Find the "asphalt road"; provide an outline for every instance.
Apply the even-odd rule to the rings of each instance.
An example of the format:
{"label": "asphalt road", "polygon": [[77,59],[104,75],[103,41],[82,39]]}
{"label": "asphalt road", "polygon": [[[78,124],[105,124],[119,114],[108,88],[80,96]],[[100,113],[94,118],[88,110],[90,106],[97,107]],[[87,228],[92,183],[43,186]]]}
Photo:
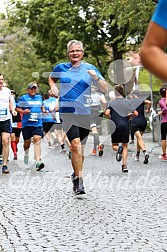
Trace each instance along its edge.
{"label": "asphalt road", "polygon": [[19,147],[19,156],[17,161],[12,160],[13,157],[11,152],[8,166],[11,174],[0,174],[0,243],[2,247],[1,251],[10,252],[21,252],[25,251],[38,252],[46,251],[67,252],[139,252],[167,251],[167,163],[159,160],[158,156],[161,152],[161,147],[156,143],[152,143],[152,134],[144,134],[147,148],[150,153],[150,157],[149,164],[143,164],[144,155],[141,155],[140,161],[136,162],[132,156],[135,150],[135,145],[129,145],[129,151],[128,164],[129,172],[125,174],[121,172],[121,163],[117,162],[115,158],[115,154],[110,146],[110,140],[109,136],[102,137],[105,145],[104,153],[103,157],[94,156],[90,156],[89,152],[92,146],[92,137],[90,136],[89,143],[87,148],[84,166],[84,182],[86,193],[85,198],[79,199],[73,194],[70,176],[72,171],[71,163],[66,154],[60,154],[60,147],[51,149],[48,148],[45,139],[42,141],[42,159],[45,164],[45,168],[40,172],[35,171],[33,148],[31,144],[31,152],[29,165],[24,165],[23,161],[22,140]]}

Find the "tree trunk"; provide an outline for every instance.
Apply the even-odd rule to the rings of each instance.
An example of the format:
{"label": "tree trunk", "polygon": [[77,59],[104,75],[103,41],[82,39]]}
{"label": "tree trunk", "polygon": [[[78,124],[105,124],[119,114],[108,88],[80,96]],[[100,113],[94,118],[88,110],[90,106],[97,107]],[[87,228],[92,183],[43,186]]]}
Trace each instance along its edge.
{"label": "tree trunk", "polygon": [[122,55],[123,57],[123,52],[119,52],[117,48],[117,44],[113,44],[112,49],[113,47],[113,59],[114,75],[114,84],[125,84],[125,77],[124,70],[123,59]]}

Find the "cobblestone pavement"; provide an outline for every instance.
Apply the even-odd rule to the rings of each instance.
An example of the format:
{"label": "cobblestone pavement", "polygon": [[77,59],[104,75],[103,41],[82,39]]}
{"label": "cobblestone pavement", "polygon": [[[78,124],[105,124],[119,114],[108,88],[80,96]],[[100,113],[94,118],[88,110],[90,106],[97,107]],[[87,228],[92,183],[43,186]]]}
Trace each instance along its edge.
{"label": "cobblestone pavement", "polygon": [[[124,175],[121,171],[121,164],[115,160],[115,153],[111,150],[109,137],[105,137],[104,141],[105,147],[103,157],[97,157],[88,155],[85,159],[84,168],[84,181],[86,192],[85,198],[79,199],[73,195],[70,175],[72,171],[70,162],[66,155],[60,153],[60,148],[48,149],[45,140],[43,140],[42,147],[42,153],[46,168],[40,172],[36,172],[33,157],[33,148],[31,146],[30,165],[26,166],[23,163],[23,154],[20,145],[19,152],[19,159],[13,162],[11,152],[9,163],[10,174],[0,174],[0,243],[2,247],[1,251],[10,252],[22,252],[26,251],[39,252],[45,251],[70,252],[138,252],[167,251],[167,163],[159,161],[158,156],[161,152],[161,148],[157,143],[153,143],[150,134],[145,134],[144,136],[148,150],[150,151],[150,161],[148,165],[143,164],[143,155],[139,162],[135,162],[132,156],[135,149],[134,145],[129,145],[129,154],[128,161],[129,173]],[[92,144],[88,144],[87,153],[89,152]],[[92,142],[91,135],[89,142]]]}

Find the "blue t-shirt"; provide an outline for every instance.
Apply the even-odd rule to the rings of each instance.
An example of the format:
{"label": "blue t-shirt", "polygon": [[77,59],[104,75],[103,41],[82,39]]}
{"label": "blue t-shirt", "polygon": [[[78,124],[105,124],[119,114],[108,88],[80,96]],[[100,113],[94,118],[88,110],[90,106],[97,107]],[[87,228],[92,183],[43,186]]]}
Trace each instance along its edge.
{"label": "blue t-shirt", "polygon": [[61,63],[54,67],[54,68],[51,74],[51,77],[57,79],[55,80],[60,80],[60,97],[59,102],[60,110],[59,108],[60,113],[70,113],[79,114],[83,115],[90,114],[90,106],[91,97],[90,99],[91,91],[91,85],[92,83],[97,84],[95,80],[91,77],[87,71],[88,70],[94,70],[99,78],[103,80],[104,80],[103,76],[101,74],[96,67],[95,67],[91,64],[83,62],[79,66],[75,67],[69,62],[67,63]]}
{"label": "blue t-shirt", "polygon": [[29,94],[25,94],[20,97],[16,105],[16,107],[20,108],[24,109],[22,110],[28,109],[32,112],[28,114],[23,114],[22,121],[22,128],[26,127],[27,126],[41,127],[42,125],[42,108],[41,110],[42,104],[42,99],[41,95],[37,94],[34,96],[30,96]]}
{"label": "blue t-shirt", "polygon": [[164,28],[165,29],[167,29],[167,0],[159,0],[158,3],[157,7],[152,17],[152,21],[153,21],[157,24]]}
{"label": "blue t-shirt", "polygon": [[53,114],[51,113],[49,113],[51,109],[53,111],[55,108],[56,103],[57,99],[53,97],[48,97],[50,98],[43,101],[43,105],[46,111],[48,111],[48,113],[45,114],[44,112],[43,117],[43,122],[51,122],[56,123],[56,121],[57,120],[53,119]]}

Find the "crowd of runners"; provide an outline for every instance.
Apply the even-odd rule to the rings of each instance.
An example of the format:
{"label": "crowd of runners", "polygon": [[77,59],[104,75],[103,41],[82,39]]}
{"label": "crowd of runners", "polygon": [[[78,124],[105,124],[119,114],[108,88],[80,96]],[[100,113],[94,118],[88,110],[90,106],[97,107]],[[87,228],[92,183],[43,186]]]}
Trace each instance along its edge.
{"label": "crowd of runners", "polygon": [[[72,177],[73,190],[76,195],[84,195],[85,193],[82,174],[84,158],[84,147],[91,129],[94,141],[90,155],[96,155],[103,156],[104,143],[100,143],[98,128],[101,122],[100,117],[104,116],[110,119],[111,125],[111,141],[112,147],[116,152],[116,159],[119,163],[122,159],[122,172],[128,172],[127,162],[129,135],[131,129],[132,136],[136,136],[137,144],[135,158],[138,162],[142,151],[143,155],[143,163],[148,165],[149,159],[149,155],[142,137],[147,125],[145,113],[150,113],[151,103],[139,90],[132,90],[128,98],[124,99],[125,85],[118,84],[114,86],[112,100],[106,101],[104,94],[108,93],[108,84],[96,67],[83,61],[84,53],[83,42],[76,40],[70,40],[67,45],[67,51],[69,62],[59,64],[55,66],[49,77],[49,83],[50,89],[43,97],[39,94],[37,84],[34,82],[29,83],[27,87],[27,93],[21,96],[16,103],[15,98],[15,91],[8,89],[5,85],[3,75],[0,73],[0,135],[1,139],[0,150],[2,169],[2,173],[9,173],[7,165],[9,154],[9,144],[10,142],[15,161],[17,158],[17,147],[21,132],[22,132],[24,142],[23,146],[24,150],[24,163],[28,165],[30,144],[33,140],[36,165],[36,170],[39,171],[45,167],[44,163],[41,159],[41,139],[45,134],[49,148],[51,145],[50,137],[54,132],[55,144],[60,143],[62,153],[66,153],[65,142],[69,145],[70,152],[69,156],[73,170],[71,177]],[[166,14],[167,2],[164,0],[160,0],[150,23],[148,30],[141,48],[141,60],[144,66],[162,79],[167,81],[166,73],[167,63],[167,59],[163,51],[164,48],[167,44],[166,33],[167,29]],[[159,158],[163,161],[167,161],[166,151],[167,117],[166,96],[167,92],[165,86],[160,89],[161,98],[159,101],[160,110],[157,114],[162,117],[161,124],[161,138],[162,154]]]}

